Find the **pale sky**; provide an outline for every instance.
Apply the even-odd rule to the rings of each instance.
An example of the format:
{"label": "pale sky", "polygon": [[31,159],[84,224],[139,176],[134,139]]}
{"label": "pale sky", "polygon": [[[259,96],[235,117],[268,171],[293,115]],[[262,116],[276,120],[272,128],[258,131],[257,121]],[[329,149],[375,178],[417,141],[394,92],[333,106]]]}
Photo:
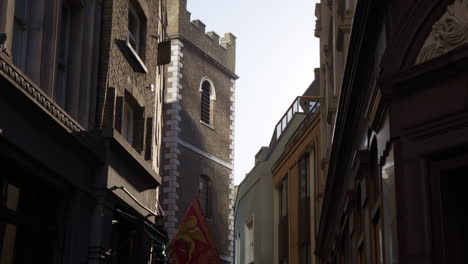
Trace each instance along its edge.
{"label": "pale sky", "polygon": [[319,67],[319,40],[314,37],[315,19],[315,5],[318,0],[213,0],[187,0],[192,20],[199,19],[206,24],[206,31],[214,31],[222,36],[227,32],[231,32],[237,37],[236,62],[236,74],[240,77],[236,83],[235,144],[235,154],[234,169],[235,175],[234,184],[239,184],[253,167],[255,155],[261,146],[268,146],[275,126],[296,96],[301,95],[314,79],[314,68]]}

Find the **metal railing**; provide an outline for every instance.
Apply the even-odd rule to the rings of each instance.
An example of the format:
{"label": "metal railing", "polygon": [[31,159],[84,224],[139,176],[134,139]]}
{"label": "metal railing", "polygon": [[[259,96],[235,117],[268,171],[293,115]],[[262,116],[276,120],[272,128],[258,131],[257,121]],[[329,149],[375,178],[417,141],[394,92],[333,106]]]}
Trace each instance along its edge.
{"label": "metal railing", "polygon": [[281,136],[283,132],[287,127],[290,122],[293,118],[296,113],[303,113],[307,114],[318,111],[319,104],[319,98],[321,97],[315,96],[297,96],[296,98],[282,117],[275,127],[275,134],[274,139],[277,140]]}

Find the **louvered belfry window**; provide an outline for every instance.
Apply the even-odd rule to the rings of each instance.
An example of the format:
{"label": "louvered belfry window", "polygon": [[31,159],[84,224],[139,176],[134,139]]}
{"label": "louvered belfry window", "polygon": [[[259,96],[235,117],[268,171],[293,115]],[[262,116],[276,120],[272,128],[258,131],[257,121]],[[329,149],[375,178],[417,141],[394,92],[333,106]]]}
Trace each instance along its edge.
{"label": "louvered belfry window", "polygon": [[201,121],[207,124],[211,124],[211,108],[210,91],[211,89],[210,84],[208,81],[204,81],[202,85],[201,100]]}

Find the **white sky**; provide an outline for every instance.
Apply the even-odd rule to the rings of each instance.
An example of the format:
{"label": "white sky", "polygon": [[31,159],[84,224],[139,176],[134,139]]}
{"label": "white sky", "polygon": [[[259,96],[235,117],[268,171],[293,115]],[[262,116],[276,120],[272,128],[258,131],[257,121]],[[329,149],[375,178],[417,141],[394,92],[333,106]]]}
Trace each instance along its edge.
{"label": "white sky", "polygon": [[314,68],[319,67],[319,41],[314,37],[315,19],[315,5],[318,0],[191,0],[187,0],[192,20],[199,19],[206,24],[206,31],[215,31],[218,35],[223,36],[225,32],[231,32],[237,37],[236,64],[236,74],[241,77],[236,81],[235,146],[235,185],[239,184],[254,165],[255,155],[261,146],[268,145],[272,135],[274,127],[296,96],[301,95],[314,79]]}

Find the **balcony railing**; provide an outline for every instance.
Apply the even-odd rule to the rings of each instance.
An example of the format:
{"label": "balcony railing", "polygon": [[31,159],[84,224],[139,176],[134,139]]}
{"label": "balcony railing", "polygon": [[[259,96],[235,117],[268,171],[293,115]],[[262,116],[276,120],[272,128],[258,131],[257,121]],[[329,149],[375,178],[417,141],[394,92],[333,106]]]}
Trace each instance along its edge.
{"label": "balcony railing", "polygon": [[317,112],[320,104],[318,99],[321,97],[315,96],[297,96],[296,98],[282,117],[275,127],[275,132],[274,139],[277,140],[288,126],[288,125],[293,118],[296,113],[302,113],[306,114],[313,113]]}

